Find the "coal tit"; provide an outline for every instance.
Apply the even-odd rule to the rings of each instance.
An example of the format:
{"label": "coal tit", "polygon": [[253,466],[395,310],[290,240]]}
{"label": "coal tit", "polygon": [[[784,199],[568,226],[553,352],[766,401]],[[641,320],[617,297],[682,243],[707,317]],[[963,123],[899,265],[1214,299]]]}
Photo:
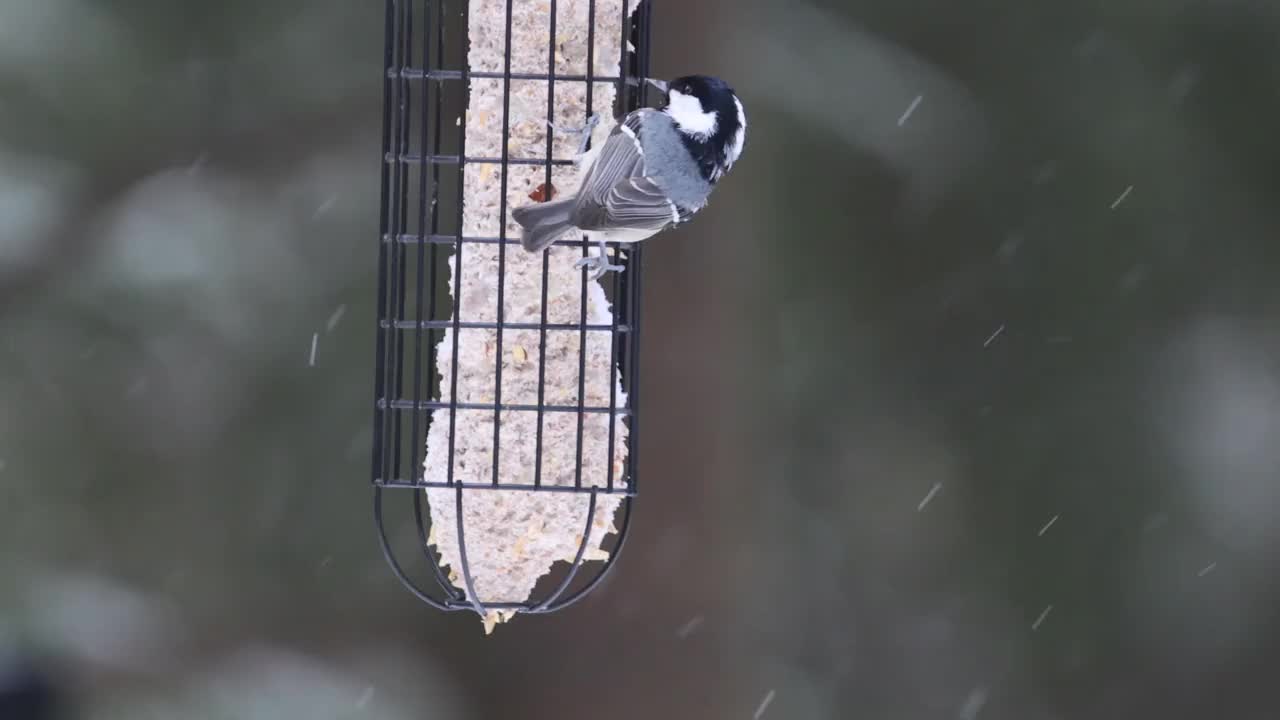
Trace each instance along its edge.
{"label": "coal tit", "polygon": [[599,244],[600,256],[585,258],[576,265],[589,267],[593,278],[622,267],[608,263],[605,242],[636,243],[676,224],[683,223],[706,205],[712,190],[738,159],[745,143],[746,119],[741,101],[724,81],[712,77],[695,75],[678,78],[670,82],[648,81],[664,92],[665,102],[661,109],[643,108],[631,112],[612,129],[606,140],[579,160],[583,180],[575,194],[560,200],[515,208],[512,217],[522,228],[521,245],[529,252],[541,252],[570,230],[580,231]]}

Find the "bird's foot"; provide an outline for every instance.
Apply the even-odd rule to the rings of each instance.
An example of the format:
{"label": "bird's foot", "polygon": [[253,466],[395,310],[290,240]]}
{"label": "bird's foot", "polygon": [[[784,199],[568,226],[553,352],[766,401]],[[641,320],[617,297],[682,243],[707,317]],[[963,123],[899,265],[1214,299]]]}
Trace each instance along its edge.
{"label": "bird's foot", "polygon": [[554,131],[574,135],[579,135],[580,139],[576,155],[582,155],[586,150],[596,126],[600,123],[601,119],[599,113],[593,113],[588,118],[586,123],[583,127],[575,128],[561,128],[548,121],[545,123]]}
{"label": "bird's foot", "polygon": [[624,270],[624,266],[610,263],[607,255],[601,254],[582,258],[574,263],[574,268],[586,268],[588,272],[588,278],[592,280],[597,280],[606,273],[612,271],[618,272]]}

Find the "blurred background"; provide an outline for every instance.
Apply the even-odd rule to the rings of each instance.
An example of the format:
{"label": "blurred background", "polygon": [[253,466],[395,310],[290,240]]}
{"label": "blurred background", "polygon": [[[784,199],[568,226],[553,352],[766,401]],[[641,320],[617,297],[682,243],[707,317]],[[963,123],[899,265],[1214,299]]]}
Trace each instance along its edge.
{"label": "blurred background", "polygon": [[368,483],[381,98],[382,4],[315,0],[230,0],[215,4],[150,0],[0,1],[0,718],[986,718],[1276,718],[1280,705],[1270,684],[1280,663],[1280,242],[1280,94],[1280,5],[1245,0],[1146,2],[655,2],[654,74],[706,72],[731,80],[751,119],[746,155],[698,222],[653,242],[646,253],[643,486],[626,552],[608,583],[568,612],[517,619],[484,638],[475,616],[435,614],[398,586],[375,545]]}

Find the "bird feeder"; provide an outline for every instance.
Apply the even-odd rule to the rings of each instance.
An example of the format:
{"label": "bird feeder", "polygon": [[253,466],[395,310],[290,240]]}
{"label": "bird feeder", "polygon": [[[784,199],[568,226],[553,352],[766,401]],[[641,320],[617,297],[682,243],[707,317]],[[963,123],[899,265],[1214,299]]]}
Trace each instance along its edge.
{"label": "bird feeder", "polygon": [[[610,248],[622,270],[594,279],[574,263],[595,249],[585,238],[567,236],[542,254],[523,251],[511,209],[573,192],[579,180],[575,157],[589,116],[619,117],[640,105],[648,69],[649,3],[624,0],[386,0],[382,197],[378,271],[378,312],[372,474],[377,531],[391,569],[414,595],[437,610],[477,612],[487,631],[518,613],[543,613],[567,607],[599,585],[622,549],[636,492],[637,390],[641,247]],[[611,123],[601,122],[592,141],[601,142]]]}

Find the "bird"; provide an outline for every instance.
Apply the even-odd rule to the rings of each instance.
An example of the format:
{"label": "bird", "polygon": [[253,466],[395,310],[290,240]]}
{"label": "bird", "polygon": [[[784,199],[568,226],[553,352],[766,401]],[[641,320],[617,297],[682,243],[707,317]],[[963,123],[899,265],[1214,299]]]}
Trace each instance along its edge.
{"label": "bird", "polygon": [[[599,255],[578,260],[575,267],[587,267],[593,279],[622,267],[608,263],[606,243],[635,243],[688,220],[706,206],[713,190],[739,159],[745,145],[747,121],[741,100],[725,80],[705,75],[687,75],[666,82],[652,78],[647,81],[662,92],[665,100],[660,108],[643,107],[629,113],[613,126],[604,142],[579,156],[581,183],[575,193],[562,199],[514,208],[511,216],[521,228],[521,246],[530,253],[542,252],[571,230],[581,232],[599,245]],[[583,150],[599,118],[593,115],[584,131]]]}

